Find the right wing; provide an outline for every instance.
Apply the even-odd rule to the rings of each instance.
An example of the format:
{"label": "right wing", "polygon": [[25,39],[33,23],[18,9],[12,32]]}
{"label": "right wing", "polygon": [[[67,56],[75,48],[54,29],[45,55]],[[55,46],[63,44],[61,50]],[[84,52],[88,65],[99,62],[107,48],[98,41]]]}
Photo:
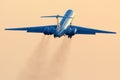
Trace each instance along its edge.
{"label": "right wing", "polygon": [[17,31],[15,30],[22,31],[31,32],[35,33],[39,33],[50,34],[54,34],[56,32],[57,26],[58,25],[50,25],[46,26],[40,26],[30,27],[16,28],[7,28],[4,30],[14,30]]}
{"label": "right wing", "polygon": [[97,33],[103,33],[112,34],[116,34],[116,32],[108,31],[96,29],[89,28],[78,26],[71,25],[70,28],[74,30],[76,30],[75,34],[91,34],[95,35]]}

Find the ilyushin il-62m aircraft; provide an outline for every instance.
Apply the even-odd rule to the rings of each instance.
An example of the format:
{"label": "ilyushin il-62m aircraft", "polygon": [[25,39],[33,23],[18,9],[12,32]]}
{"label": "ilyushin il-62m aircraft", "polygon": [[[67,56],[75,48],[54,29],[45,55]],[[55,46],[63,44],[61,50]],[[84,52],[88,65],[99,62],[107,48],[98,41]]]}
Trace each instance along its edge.
{"label": "ilyushin il-62m aircraft", "polygon": [[[57,15],[47,16],[41,16],[41,18],[56,18],[57,20],[57,25],[53,25],[41,26],[25,27],[21,28],[7,28],[4,30],[15,30],[15,31],[17,30],[29,32],[38,33],[44,33],[46,35],[54,35],[54,37],[59,37],[67,35],[69,37],[67,38],[72,38],[72,36],[74,36],[76,34],[86,34],[90,35],[88,34],[95,35],[97,33],[105,33],[110,34],[114,34],[117,32],[114,32],[102,30],[95,29],[89,28],[78,26],[72,25],[73,17],[74,19],[74,14],[73,10],[69,10],[71,9],[67,10],[64,16]],[[59,23],[59,18],[62,18],[60,22]]]}

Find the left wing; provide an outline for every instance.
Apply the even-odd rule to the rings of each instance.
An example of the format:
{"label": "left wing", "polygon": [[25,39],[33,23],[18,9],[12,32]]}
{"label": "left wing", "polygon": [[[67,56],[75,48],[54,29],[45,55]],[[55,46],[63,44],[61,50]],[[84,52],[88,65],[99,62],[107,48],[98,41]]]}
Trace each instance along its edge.
{"label": "left wing", "polygon": [[39,33],[50,34],[54,34],[57,28],[57,25],[50,25],[46,26],[40,26],[30,27],[16,28],[7,28],[4,30],[14,30],[23,31],[30,32]]}
{"label": "left wing", "polygon": [[88,28],[77,26],[71,25],[70,28],[74,30],[75,30],[75,34],[93,34],[93,35],[97,33],[103,33],[112,34],[116,34],[116,32],[108,31],[95,29]]}

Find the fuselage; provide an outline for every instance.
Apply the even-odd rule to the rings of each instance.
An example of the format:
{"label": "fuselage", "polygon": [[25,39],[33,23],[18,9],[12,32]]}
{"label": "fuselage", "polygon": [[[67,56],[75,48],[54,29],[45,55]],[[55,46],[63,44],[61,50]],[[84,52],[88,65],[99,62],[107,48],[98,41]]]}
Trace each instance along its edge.
{"label": "fuselage", "polygon": [[57,33],[57,34],[59,37],[63,35],[64,35],[64,31],[70,26],[72,19],[74,15],[73,11],[71,10],[67,10],[62,19],[60,22],[60,29]]}

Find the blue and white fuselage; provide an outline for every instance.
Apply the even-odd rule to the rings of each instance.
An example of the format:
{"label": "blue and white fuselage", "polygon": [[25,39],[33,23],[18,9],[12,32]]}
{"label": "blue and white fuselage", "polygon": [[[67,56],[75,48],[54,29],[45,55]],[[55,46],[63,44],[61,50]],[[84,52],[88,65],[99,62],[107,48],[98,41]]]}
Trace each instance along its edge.
{"label": "blue and white fuselage", "polygon": [[72,10],[67,10],[65,14],[60,22],[60,30],[57,30],[56,34],[55,35],[59,37],[63,35],[64,35],[65,31],[70,25],[72,21],[72,19],[74,16],[74,14]]}

